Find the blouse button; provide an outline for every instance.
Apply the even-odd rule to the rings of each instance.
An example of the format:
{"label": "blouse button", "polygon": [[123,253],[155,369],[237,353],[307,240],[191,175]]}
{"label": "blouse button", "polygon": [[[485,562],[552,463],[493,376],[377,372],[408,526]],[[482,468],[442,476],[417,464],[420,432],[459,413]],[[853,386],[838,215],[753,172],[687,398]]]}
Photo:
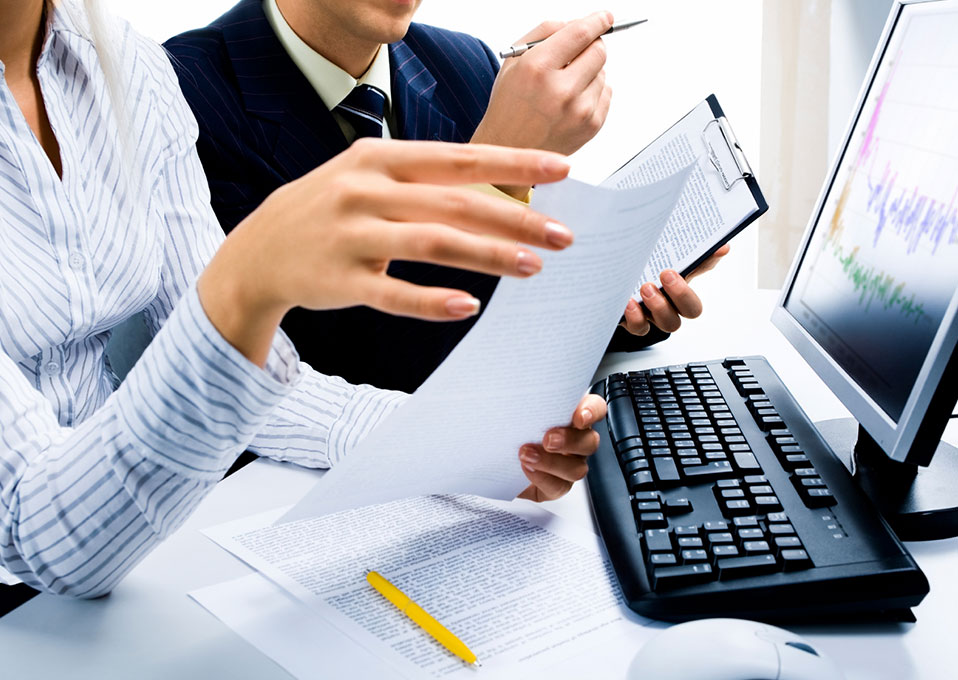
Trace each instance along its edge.
{"label": "blouse button", "polygon": [[69,266],[73,269],[77,271],[82,271],[85,267],[86,261],[82,254],[74,252],[70,254],[68,260]]}
{"label": "blouse button", "polygon": [[54,361],[49,361],[45,366],[46,372],[51,375],[59,373],[60,369],[60,365]]}

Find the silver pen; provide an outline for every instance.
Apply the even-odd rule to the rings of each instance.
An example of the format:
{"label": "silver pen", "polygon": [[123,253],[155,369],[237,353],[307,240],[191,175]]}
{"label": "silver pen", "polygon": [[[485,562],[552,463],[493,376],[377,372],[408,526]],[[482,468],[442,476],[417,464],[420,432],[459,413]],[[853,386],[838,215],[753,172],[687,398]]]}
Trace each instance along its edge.
{"label": "silver pen", "polygon": [[[542,43],[546,39],[542,39],[519,45],[512,46],[505,50],[499,52],[499,56],[503,59],[520,56],[536,45]],[[601,35],[606,35],[621,31],[649,21],[646,19],[636,21],[628,22],[616,24],[611,27]]]}

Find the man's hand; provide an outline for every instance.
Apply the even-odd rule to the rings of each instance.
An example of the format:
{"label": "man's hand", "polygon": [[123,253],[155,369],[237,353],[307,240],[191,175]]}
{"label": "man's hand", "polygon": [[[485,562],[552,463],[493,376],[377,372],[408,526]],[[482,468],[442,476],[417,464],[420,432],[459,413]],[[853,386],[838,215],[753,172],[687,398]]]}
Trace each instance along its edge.
{"label": "man's hand", "polygon": [[531,484],[518,497],[538,502],[556,499],[566,494],[575,482],[583,478],[588,470],[587,457],[596,451],[599,443],[599,435],[592,429],[593,425],[603,420],[606,415],[606,401],[599,396],[590,394],[585,396],[576,407],[570,426],[553,428],[547,431],[540,444],[527,444],[520,447],[519,458],[523,469]]}
{"label": "man's hand", "polygon": [[634,335],[644,336],[649,332],[651,324],[669,333],[677,331],[680,327],[682,318],[694,319],[702,313],[702,302],[688,284],[692,279],[713,269],[730,250],[727,244],[720,248],[706,261],[684,279],[673,270],[664,270],[659,277],[668,298],[652,283],[646,283],[641,287],[640,292],[648,314],[642,308],[635,300],[630,299],[625,312],[625,320],[621,325]]}
{"label": "man's hand", "polygon": [[[472,142],[555,151],[567,155],[573,153],[595,136],[605,122],[611,99],[611,89],[605,82],[606,51],[600,36],[612,26],[612,15],[608,12],[599,12],[570,23],[549,22],[544,23],[518,40],[516,44],[540,40],[545,40],[519,57],[506,59],[495,82],[488,108],[473,137]],[[515,197],[525,196],[530,186],[499,186]]]}

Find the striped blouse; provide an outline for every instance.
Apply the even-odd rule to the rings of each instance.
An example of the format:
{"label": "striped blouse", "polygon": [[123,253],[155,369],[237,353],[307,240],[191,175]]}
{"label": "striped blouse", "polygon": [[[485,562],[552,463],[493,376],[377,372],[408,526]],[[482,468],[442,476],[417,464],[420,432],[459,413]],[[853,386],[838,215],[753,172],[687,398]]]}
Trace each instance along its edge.
{"label": "striped blouse", "polygon": [[[283,333],[277,333],[265,371],[250,363],[219,335],[204,313],[193,283],[224,238],[210,207],[207,184],[194,148],[198,130],[163,50],[120,23],[111,28],[133,143],[122,144],[88,26],[80,10],[61,2],[52,13],[37,67],[46,109],[60,146],[63,170],[61,180],[32,132],[3,78],[0,82],[0,564],[34,587],[88,598],[108,592],[137,561],[181,523],[245,447],[277,459],[318,467],[332,465],[405,396],[320,375],[302,363]],[[104,355],[112,327],[142,311],[155,338],[121,385]]]}

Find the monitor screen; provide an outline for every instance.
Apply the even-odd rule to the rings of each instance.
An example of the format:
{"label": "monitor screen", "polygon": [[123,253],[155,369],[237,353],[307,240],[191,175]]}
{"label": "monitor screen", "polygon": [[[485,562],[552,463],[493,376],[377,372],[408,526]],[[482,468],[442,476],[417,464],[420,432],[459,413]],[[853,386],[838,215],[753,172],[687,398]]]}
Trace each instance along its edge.
{"label": "monitor screen", "polygon": [[895,424],[899,421],[958,287],[958,0],[905,5],[885,43],[843,151],[815,217],[785,298],[784,307],[832,360]]}

